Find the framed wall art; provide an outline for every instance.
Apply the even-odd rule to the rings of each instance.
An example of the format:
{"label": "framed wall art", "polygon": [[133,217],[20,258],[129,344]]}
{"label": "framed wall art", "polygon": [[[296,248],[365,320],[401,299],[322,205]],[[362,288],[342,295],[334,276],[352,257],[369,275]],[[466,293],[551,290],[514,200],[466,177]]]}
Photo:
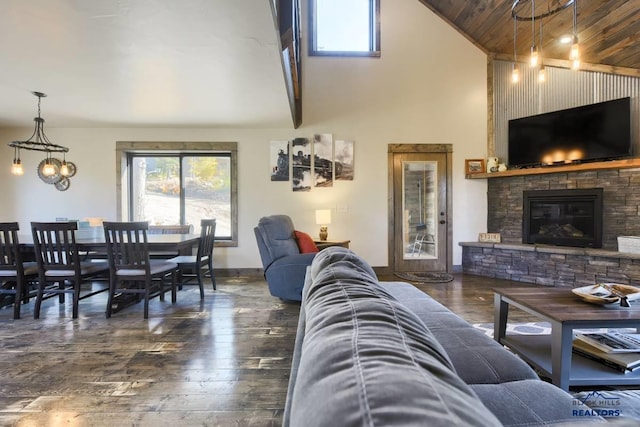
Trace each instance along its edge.
{"label": "framed wall art", "polygon": [[476,174],[485,173],[485,163],[484,159],[466,159],[465,162],[465,174],[469,175]]}

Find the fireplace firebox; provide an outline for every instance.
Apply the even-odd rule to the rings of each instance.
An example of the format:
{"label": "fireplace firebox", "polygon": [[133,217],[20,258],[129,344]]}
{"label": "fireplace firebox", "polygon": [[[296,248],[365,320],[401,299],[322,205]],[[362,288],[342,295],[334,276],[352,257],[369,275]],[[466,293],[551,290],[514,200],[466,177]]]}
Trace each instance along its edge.
{"label": "fireplace firebox", "polygon": [[592,188],[590,189],[573,189],[524,191],[523,198],[523,243],[537,243],[564,246],[602,248],[603,209],[602,205],[603,195],[603,188]]}

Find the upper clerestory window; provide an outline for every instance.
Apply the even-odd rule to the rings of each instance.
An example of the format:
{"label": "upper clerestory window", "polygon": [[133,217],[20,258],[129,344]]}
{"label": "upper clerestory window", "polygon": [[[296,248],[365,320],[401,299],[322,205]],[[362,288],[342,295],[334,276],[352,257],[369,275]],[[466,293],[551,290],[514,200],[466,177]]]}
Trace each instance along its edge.
{"label": "upper clerestory window", "polygon": [[365,56],[380,57],[380,47],[379,0],[309,0],[310,9],[310,43],[309,54],[313,56]]}

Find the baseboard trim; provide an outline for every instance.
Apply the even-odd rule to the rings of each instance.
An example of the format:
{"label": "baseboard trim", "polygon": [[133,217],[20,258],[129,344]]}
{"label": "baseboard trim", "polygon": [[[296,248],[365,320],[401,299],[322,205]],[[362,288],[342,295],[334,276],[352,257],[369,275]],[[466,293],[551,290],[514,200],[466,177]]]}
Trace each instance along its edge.
{"label": "baseboard trim", "polygon": [[[230,268],[228,269],[214,269],[214,274],[218,277],[236,278],[239,277],[264,278],[264,273],[262,268]],[[372,267],[376,275],[381,275],[386,276],[394,274],[394,270],[388,266],[383,266],[379,267]],[[463,273],[462,265],[454,265],[452,273]]]}
{"label": "baseboard trim", "polygon": [[229,269],[214,269],[214,273],[216,277],[235,278],[242,277],[246,277],[264,279],[264,274],[263,269],[259,268],[231,268]]}

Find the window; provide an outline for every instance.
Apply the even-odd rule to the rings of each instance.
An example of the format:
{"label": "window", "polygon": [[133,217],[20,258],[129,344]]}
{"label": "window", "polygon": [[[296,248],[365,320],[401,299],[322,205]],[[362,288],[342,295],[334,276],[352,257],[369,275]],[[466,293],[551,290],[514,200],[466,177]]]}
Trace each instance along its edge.
{"label": "window", "polygon": [[126,190],[119,197],[126,207],[121,217],[131,221],[149,221],[149,225],[193,225],[194,233],[200,233],[200,218],[216,218],[216,241],[223,246],[237,246],[237,219],[236,156],[235,143],[231,143],[233,150],[220,150],[220,145],[229,147],[230,143],[192,143],[196,145],[207,144],[212,150],[182,148],[176,150],[176,146],[190,145],[191,143],[160,143],[159,144],[142,143],[132,143],[136,148],[119,146],[121,167],[125,168],[125,173],[118,173],[123,179],[122,187]]}
{"label": "window", "polygon": [[310,0],[310,55],[341,56],[380,56],[379,11],[379,0]]}

